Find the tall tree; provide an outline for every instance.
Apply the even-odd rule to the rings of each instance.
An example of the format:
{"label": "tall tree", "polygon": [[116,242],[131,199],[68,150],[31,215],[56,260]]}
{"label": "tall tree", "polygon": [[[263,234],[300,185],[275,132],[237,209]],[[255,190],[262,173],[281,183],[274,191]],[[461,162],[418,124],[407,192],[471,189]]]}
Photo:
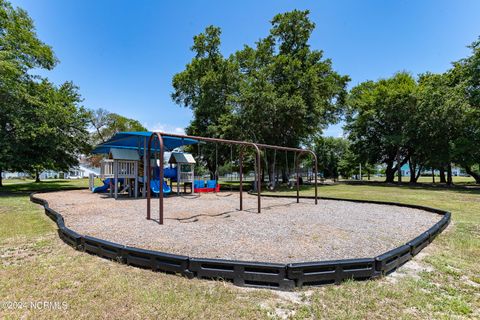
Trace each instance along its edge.
{"label": "tall tree", "polygon": [[[264,143],[297,146],[308,141],[309,137],[320,132],[327,124],[337,121],[346,94],[345,87],[349,78],[334,72],[330,59],[323,59],[322,51],[312,50],[308,42],[315,25],[309,18],[309,11],[294,11],[274,16],[268,37],[259,40],[254,48],[248,46],[226,59],[220,54],[220,29],[210,26],[203,33],[195,37],[192,49],[196,54],[184,71],[176,75],[173,80],[174,92],[172,96],[174,101],[193,110],[194,118],[187,129],[187,133],[235,138]],[[204,151],[211,170],[215,151],[212,147],[205,146]],[[220,150],[220,162],[224,161],[228,152]],[[273,170],[272,162],[275,157],[270,153],[268,167]]]}
{"label": "tall tree", "polygon": [[[221,122],[222,117],[228,116],[231,112],[231,107],[228,102],[230,95],[236,92],[238,69],[233,60],[224,58],[220,51],[220,36],[221,32],[218,27],[208,26],[204,32],[194,37],[191,49],[195,55],[191,62],[187,64],[185,70],[177,74],[173,78],[174,91],[171,96],[175,103],[190,108],[193,112],[193,119],[186,129],[187,134],[214,137],[222,137]],[[202,156],[208,168],[212,174],[217,170],[217,149],[212,145],[204,145],[202,149]],[[221,164],[228,152],[222,148],[220,150]]]}
{"label": "tall tree", "polygon": [[[331,60],[323,58],[323,51],[310,49],[309,40],[316,25],[309,18],[309,11],[294,11],[276,15],[271,22],[272,26],[269,36],[259,40],[254,48],[248,46],[234,54],[240,68],[241,78],[238,94],[231,98],[234,108],[232,120],[234,133],[243,139],[263,143],[297,147],[308,142],[310,138],[321,133],[326,126],[337,121],[341,113],[346,92],[345,87],[349,80],[348,76],[342,76],[333,70]],[[274,165],[272,165],[273,158],[270,154],[268,168],[273,169],[268,173],[272,179]],[[282,168],[285,174],[288,168]]]}
{"label": "tall tree", "polygon": [[[464,122],[464,104],[458,90],[454,90],[449,84],[448,74],[433,74],[427,73],[420,76],[419,81],[419,87],[417,95],[418,99],[416,136],[417,138],[416,153],[424,158],[426,164],[433,168],[438,168],[442,170],[448,169],[455,160],[455,142],[459,138]],[[447,170],[449,178],[444,181],[450,184],[452,183],[451,170]]]}
{"label": "tall tree", "polygon": [[29,95],[20,108],[20,115],[23,120],[20,129],[16,136],[17,151],[16,158],[18,169],[34,173],[38,183],[39,179],[39,173],[45,169],[64,171],[78,164],[78,158],[80,154],[84,154],[89,151],[90,146],[88,142],[89,135],[88,130],[89,112],[79,105],[81,98],[78,92],[78,88],[70,82],[65,83],[58,88],[46,80],[39,83],[30,82],[28,90]]}
{"label": "tall tree", "polygon": [[452,185],[451,163],[456,163],[464,167],[467,173],[474,177],[476,181],[480,184],[480,173],[473,169],[479,164],[480,154],[478,146],[480,142],[480,41],[471,44],[472,55],[453,64],[453,68],[442,74],[433,74],[427,73],[420,76],[418,96],[418,121],[417,134],[424,139],[418,151],[424,153],[428,163],[433,167],[447,168],[447,183]]}
{"label": "tall tree", "polygon": [[319,171],[323,174],[323,177],[328,178],[338,179],[339,175],[347,173],[350,171],[349,169],[358,165],[354,159],[350,149],[350,143],[346,138],[324,137],[319,137],[314,140],[314,147],[313,149],[318,158]]}
{"label": "tall tree", "polygon": [[455,157],[457,162],[464,167],[467,173],[474,177],[477,183],[480,183],[480,171],[474,169],[480,162],[480,126],[480,38],[469,46],[473,53],[470,56],[454,63],[452,70],[448,73],[449,85],[458,98],[463,110],[463,118],[461,134],[455,144]]}
{"label": "tall tree", "polygon": [[16,154],[18,145],[16,135],[22,132],[22,120],[20,116],[24,101],[29,97],[28,88],[29,84],[34,78],[31,72],[34,68],[47,69],[52,69],[57,61],[51,48],[38,39],[32,19],[28,15],[23,9],[15,8],[7,1],[0,0],[0,187],[2,183],[1,174],[3,170],[13,170],[18,169],[18,160]]}
{"label": "tall tree", "polygon": [[370,81],[362,83],[351,90],[348,100],[349,113],[348,112],[346,129],[352,142],[352,149],[362,162],[373,163],[384,163],[386,167],[386,182],[393,182],[395,174],[403,164],[407,163],[412,154],[410,135],[411,129],[415,124],[413,116],[416,109],[416,82],[410,74],[402,72],[395,74],[392,78],[380,80],[376,82]]}

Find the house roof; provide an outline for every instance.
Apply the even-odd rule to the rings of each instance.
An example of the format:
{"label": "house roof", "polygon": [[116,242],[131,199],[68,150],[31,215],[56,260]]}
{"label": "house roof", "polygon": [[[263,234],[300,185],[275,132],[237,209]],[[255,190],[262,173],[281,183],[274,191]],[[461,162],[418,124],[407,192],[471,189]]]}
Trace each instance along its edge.
{"label": "house roof", "polygon": [[196,162],[192,155],[193,154],[188,153],[172,152],[170,156],[169,163],[174,164],[195,164]]}
{"label": "house roof", "polygon": [[[120,132],[115,134],[112,138],[105,142],[96,146],[92,153],[97,154],[108,154],[111,148],[122,149],[127,149],[138,150],[141,155],[144,153],[144,145],[147,144],[152,132]],[[162,134],[165,151],[171,151],[174,149],[184,145],[198,144],[198,141],[193,139],[185,138],[172,137],[167,134]],[[158,140],[155,139],[151,149],[153,151],[159,151]]]}

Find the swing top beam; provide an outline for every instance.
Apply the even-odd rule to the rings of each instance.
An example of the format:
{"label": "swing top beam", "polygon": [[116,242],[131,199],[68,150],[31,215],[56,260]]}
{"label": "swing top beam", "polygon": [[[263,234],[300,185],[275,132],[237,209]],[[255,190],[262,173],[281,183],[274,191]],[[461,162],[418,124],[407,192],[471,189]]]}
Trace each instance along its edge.
{"label": "swing top beam", "polygon": [[[163,137],[174,137],[184,139],[195,139],[193,140],[233,145],[239,145],[245,147],[249,147],[253,148],[256,154],[255,160],[256,164],[255,168],[255,172],[257,187],[257,207],[258,213],[261,213],[261,181],[260,177],[261,169],[261,148],[295,152],[295,154],[311,154],[314,160],[315,186],[315,204],[318,204],[317,185],[318,168],[317,167],[317,158],[314,152],[308,149],[304,149],[262,144],[250,142],[206,137],[166,133],[160,132],[153,132],[149,139],[147,151],[147,159],[151,159],[152,146],[153,140],[157,139],[159,143],[159,158],[160,162],[159,175],[160,186],[159,195],[159,223],[163,225],[163,212],[164,214],[163,201],[164,196],[163,191],[164,170],[163,165],[164,155],[165,147],[164,149]],[[147,219],[151,219],[151,190],[150,186],[151,176],[151,161],[148,162],[147,198]],[[242,192],[243,186],[242,171],[243,149],[241,147],[240,154],[240,210],[243,210],[243,205]],[[299,172],[298,168],[300,156],[297,156],[295,166],[297,179],[296,183],[297,189],[297,204],[299,201]]]}

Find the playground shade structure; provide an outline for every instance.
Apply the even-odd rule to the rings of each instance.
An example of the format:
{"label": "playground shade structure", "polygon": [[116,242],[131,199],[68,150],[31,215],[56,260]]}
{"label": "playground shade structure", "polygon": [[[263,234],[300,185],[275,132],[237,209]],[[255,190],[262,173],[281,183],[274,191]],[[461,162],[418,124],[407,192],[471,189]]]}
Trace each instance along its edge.
{"label": "playground shade structure", "polygon": [[[140,155],[144,155],[146,141],[148,141],[153,132],[118,132],[110,139],[104,143],[98,145],[92,152],[95,154],[108,154],[111,148],[122,149],[134,149],[139,151]],[[183,145],[193,145],[198,143],[198,141],[193,139],[164,136],[164,147],[165,151],[171,151]],[[158,145],[153,144],[151,150],[154,151],[159,151]]]}

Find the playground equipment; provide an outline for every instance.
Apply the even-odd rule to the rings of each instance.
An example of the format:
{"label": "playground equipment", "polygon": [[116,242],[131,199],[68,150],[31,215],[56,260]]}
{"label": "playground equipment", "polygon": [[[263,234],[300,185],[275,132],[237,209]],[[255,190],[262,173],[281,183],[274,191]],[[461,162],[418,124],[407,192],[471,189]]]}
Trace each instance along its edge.
{"label": "playground equipment", "polygon": [[[110,190],[110,188],[113,184],[112,178],[108,178],[104,180],[103,181],[104,184],[101,186],[91,188],[92,192],[95,193],[102,193],[106,192]],[[118,181],[121,183],[123,183],[123,181]]]}
{"label": "playground equipment", "polygon": [[[126,192],[132,193],[132,188],[136,199],[138,196],[138,164],[140,157],[137,150],[111,148],[108,159],[102,160],[101,173],[101,178],[110,178],[109,182],[111,183],[113,177],[113,189],[114,197],[117,198],[119,193]],[[119,191],[119,179],[124,179],[123,188]],[[110,192],[112,192],[112,187],[110,187]],[[134,185],[132,187],[132,180]]]}
{"label": "playground equipment", "polygon": [[217,183],[217,180],[207,180],[206,182],[203,180],[195,180],[194,183],[194,193],[199,193],[220,192],[220,184]]}
{"label": "playground equipment", "polygon": [[[205,137],[174,134],[169,134],[158,132],[153,132],[150,136],[146,152],[147,158],[151,158],[152,148],[158,145],[158,149],[153,152],[158,153],[160,163],[164,163],[165,139],[175,138],[179,138],[183,141],[187,139],[193,140],[197,142],[201,141],[240,146],[239,158],[240,184],[239,201],[240,199],[240,210],[243,210],[243,180],[242,175],[243,165],[243,153],[245,148],[253,148],[255,152],[255,175],[257,199],[257,211],[261,214],[261,181],[260,177],[261,167],[261,155],[260,148],[289,151],[293,151],[295,154],[296,188],[297,192],[296,197],[298,203],[300,199],[299,190],[299,171],[298,169],[300,156],[303,154],[310,154],[313,158],[315,176],[314,177],[315,204],[318,204],[317,175],[318,177],[317,162],[317,158],[314,152],[307,149],[303,149],[261,144],[250,142]],[[159,223],[163,225],[164,203],[163,199],[164,195],[162,189],[160,189],[159,198]],[[147,219],[151,219],[151,191],[147,183]],[[159,180],[163,182],[164,176],[164,168],[160,165]],[[151,171],[151,163],[148,161],[148,180],[152,180]]]}
{"label": "playground equipment", "polygon": [[[103,180],[103,186],[97,189],[94,185],[95,175],[89,175],[89,190],[103,193],[108,191],[117,198],[119,193],[126,192],[131,196],[138,197],[138,192],[141,191],[141,195],[145,198],[148,189],[146,168],[158,168],[160,162],[148,163],[145,153],[148,138],[151,136],[152,132],[119,132],[106,142],[96,146],[92,153],[108,155],[100,164],[100,173],[99,177]],[[184,139],[173,137],[166,137],[164,140],[164,151],[171,151],[181,146],[195,144],[199,142],[191,139]],[[170,168],[173,170],[170,175],[166,172],[165,178],[169,178],[175,182],[177,178],[177,173],[176,168]],[[165,191],[166,194],[169,188],[156,188],[154,183],[152,186],[152,193]],[[160,147],[152,146],[151,149],[152,154],[158,153]],[[158,177],[159,169],[153,177]]]}
{"label": "playground equipment", "polygon": [[[194,187],[194,193],[208,193],[212,192],[216,193],[220,192],[220,185],[218,182],[219,175],[218,170],[218,144],[215,144],[215,164],[214,179],[205,181],[204,179],[198,179],[194,180],[193,189]],[[200,142],[198,145],[198,156],[201,157],[200,146]],[[231,151],[231,155],[232,157],[232,153]]]}
{"label": "playground equipment", "polygon": [[[165,151],[172,151],[180,146],[197,144],[201,141],[219,144],[235,145],[239,147],[239,166],[240,188],[239,192],[240,210],[243,210],[243,157],[247,148],[253,149],[255,156],[255,188],[257,196],[257,211],[261,214],[261,182],[260,173],[262,172],[261,155],[260,149],[280,150],[293,152],[295,157],[296,187],[297,193],[296,198],[299,203],[299,160],[303,154],[310,154],[313,158],[315,190],[315,204],[318,204],[317,189],[317,159],[315,153],[311,150],[262,144],[244,141],[231,140],[155,132],[119,132],[105,143],[98,145],[92,153],[101,153],[111,155],[102,164],[102,179],[114,178],[114,196],[118,196],[118,178],[125,178],[124,188],[120,191],[128,191],[131,196],[132,190],[137,197],[139,181],[143,184],[142,194],[147,197],[147,219],[151,218],[151,196],[158,190],[159,202],[159,222],[163,225],[163,200],[164,194],[163,182],[165,178],[164,155]],[[193,169],[185,170],[183,175],[181,165],[177,173],[177,185],[181,184],[184,179],[186,183],[193,183]],[[162,183],[162,187],[155,188],[149,181],[156,180]],[[129,156],[118,157],[110,150],[123,150],[118,152]],[[143,156],[143,170],[139,170],[140,156]],[[159,161],[152,166],[152,158],[156,159],[158,154]],[[158,166],[158,175],[153,173],[153,166]],[[218,190],[218,179],[214,179],[215,183],[215,190]],[[112,192],[112,186],[109,191]]]}
{"label": "playground equipment", "polygon": [[[150,187],[152,192],[156,194],[159,194],[160,192],[160,181],[158,180],[151,180],[150,183]],[[163,182],[163,186],[162,186],[164,195],[165,194],[167,194],[171,193],[171,189],[164,180]]]}
{"label": "playground equipment", "polygon": [[138,195],[138,163],[140,159],[137,151],[124,149],[110,148],[107,159],[103,159],[100,163],[100,177],[103,181],[103,186],[94,187],[94,183],[95,175],[89,175],[89,182],[90,190],[95,193],[109,192],[114,194],[114,197],[117,198],[119,193],[128,192],[131,196],[132,192],[136,198]]}
{"label": "playground equipment", "polygon": [[[188,153],[172,152],[169,160],[170,168],[164,169],[164,177],[168,179],[171,175],[176,173],[176,177],[171,177],[171,182],[174,181],[177,183],[177,194],[180,194],[180,186],[181,184],[185,187],[190,185],[191,193],[195,192],[192,186],[194,181],[194,167],[196,162],[192,155]],[[177,167],[172,168],[173,164]],[[175,171],[171,170],[175,168]]]}
{"label": "playground equipment", "polygon": [[104,185],[102,186],[94,187],[91,189],[93,193],[101,193],[106,192],[110,189],[110,185],[112,182],[111,183],[111,178],[108,178],[103,181]]}

